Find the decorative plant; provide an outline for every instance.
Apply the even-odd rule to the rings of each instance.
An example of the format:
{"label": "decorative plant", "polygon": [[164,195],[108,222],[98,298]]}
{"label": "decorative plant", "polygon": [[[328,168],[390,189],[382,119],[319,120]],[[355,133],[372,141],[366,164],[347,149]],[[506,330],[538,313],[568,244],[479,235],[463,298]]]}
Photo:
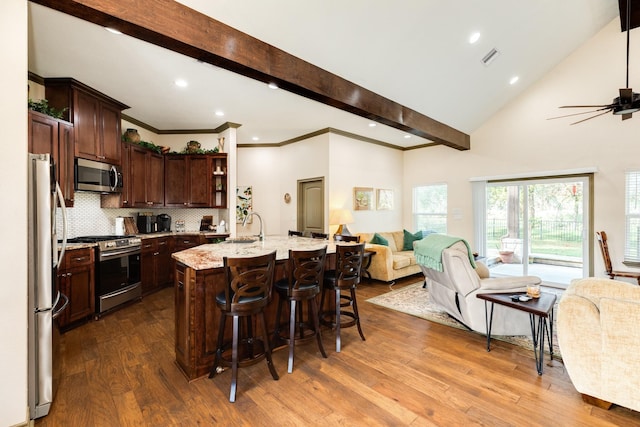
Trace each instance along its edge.
{"label": "decorative plant", "polygon": [[66,108],[59,110],[53,107],[49,106],[48,102],[45,98],[39,101],[33,101],[32,99],[28,99],[28,108],[34,111],[36,111],[58,119],[62,119],[64,114],[68,108]]}
{"label": "decorative plant", "polygon": [[136,143],[141,146],[154,151],[158,153],[162,153],[162,147],[157,145],[152,142],[142,141],[142,140]]}
{"label": "decorative plant", "polygon": [[202,149],[200,143],[193,140],[188,142],[185,148],[180,152],[175,154],[210,154],[217,153],[219,150],[218,146],[213,149]]}

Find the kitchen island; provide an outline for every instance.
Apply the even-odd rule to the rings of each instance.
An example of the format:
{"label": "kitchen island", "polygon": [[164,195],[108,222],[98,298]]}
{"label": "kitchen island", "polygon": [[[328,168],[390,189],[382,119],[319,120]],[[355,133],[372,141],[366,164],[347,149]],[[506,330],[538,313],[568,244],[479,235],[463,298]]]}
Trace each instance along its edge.
{"label": "kitchen island", "polygon": [[[327,267],[334,267],[336,246],[334,241],[297,237],[267,236],[264,241],[234,240],[216,244],[206,244],[172,254],[176,262],[176,270],[174,278],[175,307],[175,340],[176,362],[187,378],[191,381],[209,373],[215,357],[220,313],[215,302],[215,297],[218,293],[223,292],[226,285],[223,267],[223,257],[245,257],[262,255],[275,250],[277,259],[275,275],[275,281],[285,277],[284,265],[287,259],[289,250],[311,250],[327,246]],[[273,298],[266,310],[267,327],[271,331],[275,326],[276,298]],[[228,328],[225,339],[231,339],[231,328]]]}

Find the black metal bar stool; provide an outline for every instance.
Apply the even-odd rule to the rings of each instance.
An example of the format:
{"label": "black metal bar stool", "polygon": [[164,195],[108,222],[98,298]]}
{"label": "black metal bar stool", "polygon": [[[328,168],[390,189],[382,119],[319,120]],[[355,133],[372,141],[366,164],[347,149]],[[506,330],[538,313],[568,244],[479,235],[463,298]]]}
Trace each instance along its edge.
{"label": "black metal bar stool", "polygon": [[[266,358],[270,373],[275,381],[279,378],[272,361],[270,344],[265,319],[264,310],[270,300],[275,271],[276,251],[268,254],[254,257],[232,258],[223,257],[226,282],[225,291],[216,295],[216,304],[220,310],[220,322],[216,354],[209,378],[221,373],[224,367],[232,367],[232,377],[229,401],[235,402],[237,383],[237,368],[252,365]],[[224,336],[227,317],[232,317],[233,321],[231,352],[231,358],[229,358],[229,344],[224,342]],[[261,331],[263,337],[254,337],[252,322],[254,315],[257,319],[257,326]],[[240,318],[244,320],[244,328],[241,334]]]}
{"label": "black metal bar stool", "polygon": [[[316,297],[322,290],[326,252],[326,245],[322,248],[315,250],[289,250],[289,256],[287,266],[287,278],[277,281],[274,287],[279,296],[276,318],[276,328],[273,335],[274,347],[278,342],[283,341],[289,343],[288,373],[292,373],[293,368],[294,348],[296,343],[305,342],[315,337],[320,351],[323,357],[327,357],[322,341],[320,330],[318,307]],[[290,312],[287,335],[283,329],[280,321],[283,304],[289,302]],[[306,320],[302,304],[305,300],[307,304]],[[300,307],[296,306],[300,301]]]}
{"label": "black metal bar stool", "polygon": [[[361,339],[365,340],[362,330],[357,306],[356,293],[356,286],[360,281],[365,243],[353,245],[336,245],[336,270],[325,271],[323,291],[321,301],[321,310],[324,308],[324,300],[326,292],[335,292],[335,311],[330,310],[321,312],[320,322],[325,325],[336,329],[336,352],[341,352],[341,328],[357,326]],[[348,317],[347,321],[343,320],[342,316]],[[350,312],[345,308],[351,307]]]}

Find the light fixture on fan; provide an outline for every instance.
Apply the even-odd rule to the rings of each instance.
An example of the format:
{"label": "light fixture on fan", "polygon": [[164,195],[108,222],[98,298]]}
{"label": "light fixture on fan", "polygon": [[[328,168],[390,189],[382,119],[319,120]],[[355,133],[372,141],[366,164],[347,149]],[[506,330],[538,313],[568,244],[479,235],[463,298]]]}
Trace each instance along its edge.
{"label": "light fixture on fan", "polygon": [[631,118],[633,113],[640,111],[640,94],[634,92],[629,86],[629,53],[630,37],[629,32],[631,28],[630,18],[631,14],[631,0],[619,0],[620,11],[622,12],[622,2],[625,2],[626,8],[626,33],[627,38],[626,69],[626,87],[619,90],[619,96],[613,99],[612,104],[598,105],[576,105],[562,106],[558,108],[596,108],[594,110],[549,118],[555,119],[592,113],[598,113],[585,119],[577,121],[571,124],[577,124],[611,112],[615,115],[620,115],[623,121]]}

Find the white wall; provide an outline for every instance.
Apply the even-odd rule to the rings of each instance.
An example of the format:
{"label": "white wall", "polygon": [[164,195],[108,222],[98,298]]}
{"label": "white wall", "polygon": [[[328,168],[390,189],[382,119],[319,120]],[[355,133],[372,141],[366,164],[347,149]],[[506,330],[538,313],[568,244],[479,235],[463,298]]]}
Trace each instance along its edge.
{"label": "white wall", "polygon": [[[286,234],[288,230],[297,230],[298,180],[324,177],[325,191],[324,197],[325,201],[325,209],[324,222],[326,231],[328,224],[327,203],[330,191],[329,146],[330,134],[326,133],[309,139],[303,142],[298,142],[281,147],[282,166],[279,170],[280,184],[280,192],[277,199],[280,207],[280,234]],[[290,203],[284,203],[284,193],[288,193],[292,196]]]}
{"label": "white wall", "polygon": [[[237,187],[252,186],[253,194],[253,211],[258,213],[264,220],[264,234],[269,235],[280,234],[281,224],[280,204],[282,199],[280,195],[280,174],[287,170],[289,166],[282,157],[280,148],[275,147],[271,148],[238,148],[237,167]],[[238,235],[258,234],[259,228],[259,221],[255,218],[251,218],[252,222],[244,228],[238,223],[236,231]],[[235,212],[233,209],[230,213],[230,222],[235,221]],[[236,191],[231,187],[229,191]]]}
{"label": "white wall", "polygon": [[[572,119],[545,120],[550,117],[585,110],[559,110],[559,105],[592,104],[606,104],[611,102],[625,82],[625,58],[626,38],[619,28],[619,19],[616,18],[598,34],[471,135],[471,151],[459,152],[442,147],[408,151],[404,154],[405,180],[404,221],[409,224],[411,213],[410,190],[420,184],[443,182],[448,183],[449,219],[449,233],[467,238],[473,244],[473,227],[470,178],[579,168],[596,166],[599,170],[595,175],[595,201],[594,229],[607,231],[612,255],[616,264],[613,268],[626,269],[621,263],[623,257],[625,224],[624,187],[624,172],[631,169],[640,170],[640,113],[625,122],[610,113],[583,123],[571,126]],[[630,86],[640,92],[640,31],[631,31],[632,56]],[[594,255],[595,275],[602,275],[604,267],[597,248]],[[462,210],[462,220],[454,220],[452,214],[454,207]]]}
{"label": "white wall", "polygon": [[[369,143],[332,133],[330,147],[330,164],[329,209],[352,209],[355,223],[347,226],[352,233],[363,232],[386,231],[402,230],[403,226],[402,221],[402,201],[404,197],[402,172],[403,168],[403,156],[401,151]],[[387,210],[353,211],[353,189],[355,187],[368,187],[376,189],[388,189],[394,191],[394,210]],[[336,232],[332,226],[331,233]]]}
{"label": "white wall", "polygon": [[23,0],[5,0],[0,3],[0,36],[6,42],[0,43],[0,56],[6,66],[2,70],[3,94],[0,104],[0,115],[5,122],[1,136],[3,154],[0,158],[0,197],[8,209],[6,219],[11,224],[3,229],[3,243],[0,247],[0,276],[2,280],[0,287],[0,323],[3,327],[0,332],[0,402],[0,426],[12,425],[27,422],[27,240],[27,96],[27,2]]}
{"label": "white wall", "polygon": [[[325,133],[314,137],[278,148],[239,148],[238,153],[238,186],[253,185],[254,208],[265,219],[265,234],[285,234],[288,229],[297,229],[297,181],[303,179],[325,177],[325,230],[334,233],[336,227],[328,224],[330,209],[346,208],[353,209],[353,187],[368,187],[394,190],[396,209],[381,211],[353,211],[355,223],[348,226],[352,232],[367,231],[382,231],[402,229],[402,177],[403,157],[401,151],[371,144],[334,133]],[[256,221],[245,230],[238,228],[238,234],[256,234],[259,228]],[[284,201],[284,193],[291,194],[291,201],[288,205]]]}

